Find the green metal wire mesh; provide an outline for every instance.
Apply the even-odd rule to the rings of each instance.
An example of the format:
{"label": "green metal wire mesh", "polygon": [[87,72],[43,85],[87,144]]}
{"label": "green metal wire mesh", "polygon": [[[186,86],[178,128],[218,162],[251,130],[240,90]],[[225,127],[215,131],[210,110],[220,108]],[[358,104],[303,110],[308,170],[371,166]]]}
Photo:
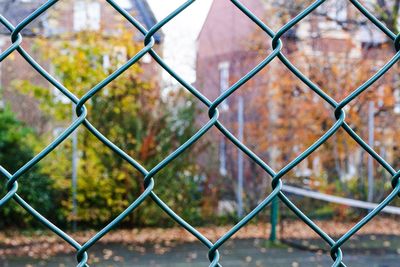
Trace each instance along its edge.
{"label": "green metal wire mesh", "polygon": [[[360,3],[356,0],[348,1],[392,40],[397,53],[378,71],[369,79],[339,103],[335,101],[295,67],[282,52],[283,44],[280,37],[310,14],[319,6],[323,4],[326,0],[317,0],[292,19],[276,32],[272,31],[261,19],[256,16],[237,0],[230,0],[236,7],[268,35],[272,38],[272,45],[273,51],[259,64],[222,94],[214,102],[208,99],[167,65],[163,60],[153,49],[155,42],[153,35],[172,19],[196,1],[194,0],[187,1],[147,31],[137,20],[112,0],[106,1],[144,36],[144,47],[133,57],[122,66],[90,90],[80,99],[73,94],[36,62],[21,46],[22,40],[21,31],[35,19],[59,1],[49,0],[32,13],[16,26],[12,25],[7,19],[0,15],[0,21],[10,32],[12,45],[0,54],[0,62],[13,53],[18,53],[42,76],[54,86],[72,102],[76,105],[77,119],[49,145],[17,171],[13,175],[0,166],[0,172],[6,179],[7,194],[0,199],[0,207],[12,199],[46,227],[71,245],[77,252],[77,266],[87,266],[89,256],[87,250],[122,221],[125,217],[136,209],[145,199],[150,198],[176,222],[194,236],[209,249],[208,257],[210,262],[210,266],[221,266],[219,248],[230,238],[251,220],[276,198],[283,203],[330,246],[333,262],[332,266],[345,266],[344,257],[341,246],[374,217],[398,195],[400,190],[400,172],[396,170],[380,156],[363,140],[352,130],[346,121],[344,108],[366,90],[388,71],[400,59],[400,36],[392,32]],[[18,179],[44,158],[59,145],[80,126],[85,127],[106,146],[127,162],[137,169],[144,177],[144,192],[117,217],[104,228],[83,244],[79,243],[40,214],[18,195]],[[160,162],[152,170],[147,170],[104,136],[86,119],[87,111],[84,104],[103,88],[142,58],[146,54],[150,54],[156,62],[208,108],[209,121],[194,135],[171,154]],[[155,192],[156,176],[163,168],[168,168],[168,164],[182,154],[185,150],[196,142],[214,126],[236,146],[267,173],[272,177],[272,192],[253,210],[244,217],[232,228],[215,242],[209,240],[172,210]],[[219,120],[218,106],[227,98],[260,71],[274,59],[278,59],[307,86],[333,108],[336,121],[330,129],[312,145],[279,171],[275,171],[224,127]],[[333,239],[320,228],[297,207],[282,191],[283,177],[291,170],[337,132],[340,128],[344,129],[349,135],[391,175],[393,191],[375,208],[371,211],[345,234],[337,240]]]}

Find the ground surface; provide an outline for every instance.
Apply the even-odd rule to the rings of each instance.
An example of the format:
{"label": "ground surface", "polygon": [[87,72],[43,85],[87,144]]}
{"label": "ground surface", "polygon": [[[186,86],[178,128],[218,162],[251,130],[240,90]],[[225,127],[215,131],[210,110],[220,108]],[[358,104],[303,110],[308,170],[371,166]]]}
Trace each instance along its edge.
{"label": "ground surface", "polygon": [[[186,266],[201,267],[210,265],[207,256],[207,249],[195,238],[181,227],[168,228],[117,229],[110,232],[89,250],[90,266],[98,266],[102,267],[117,266],[181,267]],[[269,234],[270,224],[250,224],[242,229],[219,250],[221,254],[221,262],[224,267],[239,267],[243,266],[268,267],[296,267],[331,266],[332,260],[327,252],[330,248],[301,221],[293,221],[282,224],[278,231],[280,238],[291,246],[267,246],[266,238]],[[0,267],[33,267],[40,266],[59,267],[76,266],[75,251],[64,241],[49,231],[20,232],[16,231],[0,232]],[[384,218],[376,218],[360,230],[358,234],[345,243],[343,250],[345,258],[345,264],[349,267],[400,267],[400,228],[396,219]],[[336,240],[353,226],[355,222],[317,221],[317,224]],[[233,226],[222,226],[199,227],[198,230],[214,242]],[[93,230],[79,232],[71,234],[80,244],[84,243],[97,232]]]}
{"label": "ground surface", "polygon": [[[164,248],[157,246],[152,246],[138,247],[126,245],[110,244],[106,245],[102,244],[97,245],[90,251],[92,266],[108,267],[109,266],[133,266],[140,267],[144,266],[177,267],[189,266],[198,267],[208,266],[209,263],[206,257],[207,251],[203,246],[198,243],[182,243],[168,248]],[[230,240],[221,250],[222,258],[221,262],[223,266],[241,267],[242,266],[254,266],[259,267],[263,266],[296,267],[305,266],[309,267],[314,266],[331,266],[332,260],[326,253],[306,251],[290,247],[272,248],[266,248],[263,241],[259,239]],[[391,267],[399,266],[400,255],[394,250],[354,250],[349,248],[345,256],[347,266],[352,267]],[[35,260],[31,258],[21,257],[4,259],[0,260],[0,266],[9,267],[21,267],[44,266],[54,267],[69,266],[75,266],[74,254],[66,254],[54,256],[46,260]],[[369,237],[357,245],[366,244],[371,238]]]}

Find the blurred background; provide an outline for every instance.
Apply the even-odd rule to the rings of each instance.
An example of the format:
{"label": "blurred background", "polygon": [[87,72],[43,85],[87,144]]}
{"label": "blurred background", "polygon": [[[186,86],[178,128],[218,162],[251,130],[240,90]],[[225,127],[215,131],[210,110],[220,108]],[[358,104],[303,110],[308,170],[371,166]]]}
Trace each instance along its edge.
{"label": "blurred background", "polygon": [[[19,180],[19,194],[33,207],[58,226],[83,242],[117,216],[144,191],[143,176],[129,164],[115,154],[82,126]],[[88,120],[105,136],[146,168],[150,170],[192,136],[208,121],[208,108],[166,72],[148,53],[139,61],[87,102]],[[272,192],[270,176],[213,127],[207,134],[155,176],[155,192],[178,214],[214,242]],[[22,30],[22,47],[46,70],[79,98],[143,49],[144,35],[103,0],[66,0],[56,4]],[[154,51],[185,80],[212,101],[263,61],[272,51],[272,38],[228,0],[198,0],[191,5],[154,35]],[[296,158],[335,124],[334,108],[309,88],[276,58],[219,106],[221,123],[276,172]],[[303,73],[335,101],[340,102],[382,68],[396,53],[393,42],[347,0],[325,2],[281,37],[283,54]],[[390,173],[376,161],[341,128],[334,136],[282,178],[286,195],[324,230],[334,238],[339,238],[389,195],[392,189]],[[18,53],[14,52],[0,63],[0,165],[13,174],[66,129],[75,118],[74,104],[36,72]],[[208,266],[207,250],[182,229],[149,198],[115,229],[91,249],[90,263],[98,266]],[[266,208],[222,248],[222,265],[229,266],[331,266],[329,247],[284,204],[277,202]],[[399,133],[400,121],[400,95],[398,65],[394,66],[366,91],[345,107],[347,124],[397,171],[400,167]],[[74,250],[47,230],[14,201],[0,208],[0,266],[74,266]],[[399,200],[395,199],[384,211],[344,245],[346,266],[397,266],[400,251]],[[306,0],[241,0],[243,4],[275,32],[313,2]],[[185,2],[178,0],[118,0],[119,4],[148,29]],[[360,2],[393,32],[398,34],[400,1],[366,0]],[[0,13],[15,26],[46,1],[33,0],[1,0]],[[11,45],[10,31],[0,25],[0,52]],[[0,195],[6,194],[5,177],[1,177]]]}

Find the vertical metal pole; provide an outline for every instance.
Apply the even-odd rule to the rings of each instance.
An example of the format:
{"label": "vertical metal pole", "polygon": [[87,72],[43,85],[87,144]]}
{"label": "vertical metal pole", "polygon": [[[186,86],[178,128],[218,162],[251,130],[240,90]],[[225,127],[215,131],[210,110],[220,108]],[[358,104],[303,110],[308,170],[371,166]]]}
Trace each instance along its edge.
{"label": "vertical metal pole", "polygon": [[[368,158],[368,194],[367,199],[370,203],[371,202],[373,201],[374,187],[374,177],[373,159],[371,155],[369,155]],[[369,103],[368,125],[368,130],[369,134],[368,141],[369,145],[373,148],[374,142],[374,114],[375,110],[374,103],[375,102],[371,101]]]}
{"label": "vertical metal pole", "polygon": [[276,242],[277,238],[277,230],[276,230],[278,222],[278,218],[279,214],[278,215],[279,207],[279,201],[278,197],[275,197],[272,202],[271,207],[271,217],[270,215],[271,230],[269,240],[272,242]]}
{"label": "vertical metal pole", "polygon": [[[242,152],[239,148],[238,151],[238,175],[237,196],[237,202],[238,206],[237,213],[238,217],[241,218],[243,214],[243,202],[242,198],[243,194],[243,156]],[[242,142],[243,140],[243,125],[244,121],[243,108],[243,97],[239,95],[238,100],[238,114],[237,112],[238,120],[238,140]]]}
{"label": "vertical metal pole", "polygon": [[[77,128],[72,134],[72,213],[73,217],[72,226],[73,231],[77,231],[77,220],[76,222],[77,214],[77,172],[78,156],[78,152],[77,147],[78,143]],[[74,121],[77,117],[75,111],[75,104],[72,104],[72,120]]]}

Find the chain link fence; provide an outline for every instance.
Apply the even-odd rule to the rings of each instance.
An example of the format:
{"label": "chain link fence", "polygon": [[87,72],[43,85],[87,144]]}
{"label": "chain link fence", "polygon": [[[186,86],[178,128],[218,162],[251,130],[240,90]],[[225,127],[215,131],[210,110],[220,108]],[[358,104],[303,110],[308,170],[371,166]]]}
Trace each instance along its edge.
{"label": "chain link fence", "polygon": [[[396,53],[387,63],[368,80],[340,102],[336,101],[297,69],[282,52],[283,44],[280,37],[309,15],[319,6],[324,4],[325,0],[316,1],[302,11],[276,32],[272,31],[261,19],[256,16],[237,0],[230,0],[234,5],[268,35],[272,38],[272,45],[273,51],[259,64],[222,94],[214,101],[209,100],[200,92],[168,66],[164,61],[152,48],[155,43],[153,35],[196,0],[187,1],[150,29],[146,29],[132,16],[112,0],[106,1],[134,27],[144,35],[144,46],[137,54],[109,76],[87,92],[82,98],[78,98],[53,77],[30,56],[21,46],[22,38],[21,31],[35,19],[56,4],[58,0],[50,0],[45,3],[17,25],[12,25],[7,19],[0,15],[0,21],[10,32],[12,45],[0,54],[0,62],[13,53],[18,53],[42,76],[54,86],[72,102],[76,105],[76,120],[50,144],[21,168],[13,174],[0,166],[0,172],[6,179],[5,184],[8,193],[0,198],[0,207],[13,200],[41,223],[76,249],[77,266],[86,266],[89,258],[87,251],[100,239],[114,228],[129,214],[139,207],[145,199],[150,198],[166,213],[175,221],[194,236],[209,249],[208,257],[210,262],[210,266],[221,266],[219,248],[275,199],[279,199],[284,204],[309,227],[319,235],[329,246],[333,262],[332,266],[346,266],[341,246],[366,224],[377,215],[400,193],[400,171],[397,171],[379,155],[361,138],[352,130],[346,120],[345,107],[365,91],[397,63],[400,57],[400,52]],[[40,214],[18,195],[18,179],[27,172],[70,136],[79,127],[85,127],[106,146],[139,171],[143,175],[144,189],[143,193],[109,224],[83,244],[79,243]],[[87,111],[84,104],[106,86],[134,64],[146,54],[150,54],[154,60],[192,94],[204,104],[204,108],[208,108],[209,121],[193,136],[167,157],[150,170],[147,170],[131,157],[110,141],[87,120]],[[179,157],[185,150],[196,142],[213,127],[215,127],[224,135],[238,148],[272,177],[272,192],[253,210],[244,217],[232,228],[215,242],[209,240],[172,210],[163,200],[158,197],[156,191],[157,174],[164,168],[168,168],[169,163]],[[219,115],[218,106],[234,92],[247,82],[273,60],[279,60],[306,85],[322,99],[332,107],[336,121],[324,135],[287,165],[277,172],[241,142],[218,121]],[[336,133],[341,127],[351,137],[389,173],[392,178],[392,192],[376,207],[346,233],[337,240],[333,239],[320,228],[291,201],[282,190],[285,175]],[[400,36],[392,32],[360,3],[356,0],[350,0],[351,4],[386,35],[392,40],[397,52],[400,47]]]}

